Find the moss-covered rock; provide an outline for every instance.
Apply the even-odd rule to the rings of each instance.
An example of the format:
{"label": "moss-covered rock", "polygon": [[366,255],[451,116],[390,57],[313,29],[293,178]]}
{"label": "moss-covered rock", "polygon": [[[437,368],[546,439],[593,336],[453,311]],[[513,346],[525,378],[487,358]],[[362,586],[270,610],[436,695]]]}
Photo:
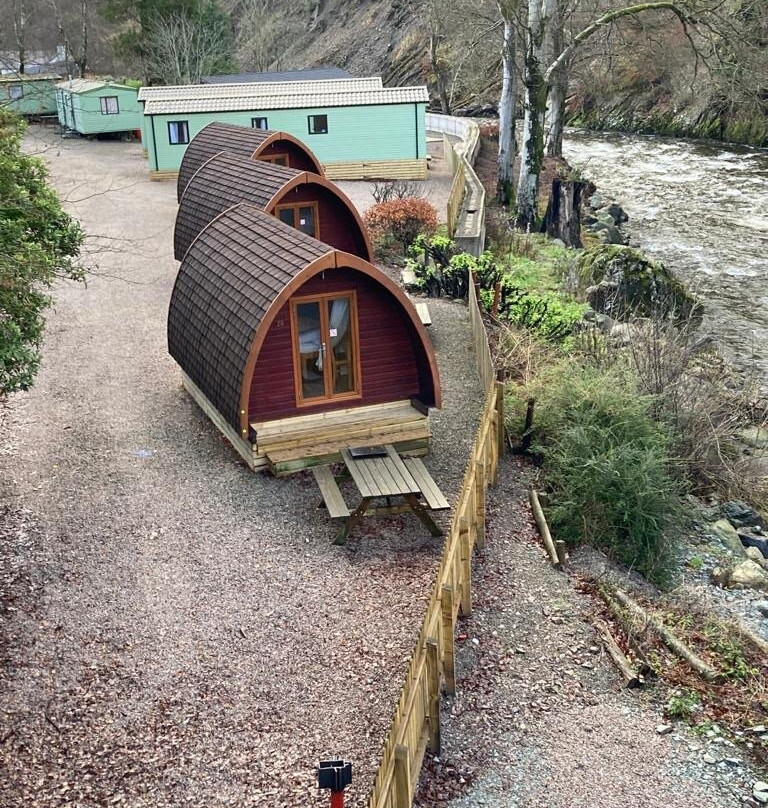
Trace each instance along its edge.
{"label": "moss-covered rock", "polygon": [[609,315],[616,320],[625,321],[633,317],[670,318],[680,323],[684,322],[698,324],[701,318],[701,306],[695,298],[686,288],[663,264],[650,259],[639,251],[630,247],[618,245],[604,245],[585,251],[580,258],[578,271],[583,283],[587,286],[587,298],[590,305],[595,311]]}

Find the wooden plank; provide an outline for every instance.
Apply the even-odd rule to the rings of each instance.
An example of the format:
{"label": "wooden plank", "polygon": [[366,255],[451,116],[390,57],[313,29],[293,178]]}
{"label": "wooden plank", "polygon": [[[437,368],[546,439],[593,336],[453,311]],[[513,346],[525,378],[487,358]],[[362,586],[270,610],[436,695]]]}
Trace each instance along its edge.
{"label": "wooden plank", "polygon": [[[325,442],[319,442],[286,449],[279,448],[275,450],[268,450],[264,452],[270,460],[279,462],[335,452],[339,453],[342,448],[346,448],[367,445],[366,440],[349,440],[343,439]],[[427,421],[423,421],[418,424],[408,428],[382,432],[375,436],[385,443],[394,444],[404,441],[411,441],[421,439],[429,439],[431,435]]]}
{"label": "wooden plank", "polygon": [[345,518],[349,516],[350,512],[329,466],[319,466],[313,468],[312,471],[320,489],[325,505],[331,518]]}
{"label": "wooden plank", "polygon": [[[389,470],[386,462],[384,458],[372,458],[361,461],[378,486],[382,496],[397,496],[400,492],[401,484],[395,480]],[[360,463],[359,459],[353,462]]]}
{"label": "wooden plank", "polygon": [[353,479],[355,484],[363,497],[375,497],[379,496],[378,487],[371,483],[367,475],[363,474],[360,468],[356,465],[354,460],[347,449],[342,449],[341,454],[342,458]]}
{"label": "wooden plank", "polygon": [[413,408],[410,401],[404,399],[392,402],[385,402],[381,404],[347,408],[304,415],[251,423],[251,428],[257,432],[263,431],[265,435],[270,432],[279,433],[296,428],[308,427],[313,428],[320,422],[328,422],[335,421],[346,422],[350,419],[364,419],[369,416],[393,410],[401,410],[405,412]]}
{"label": "wooden plank", "polygon": [[427,304],[424,302],[416,302],[414,305],[420,320],[426,326],[431,326],[432,322],[431,316]]}
{"label": "wooden plank", "polygon": [[450,505],[423,463],[419,458],[407,458],[404,463],[420,487],[422,493],[431,510],[441,510],[450,508]]}
{"label": "wooden plank", "polygon": [[386,447],[388,456],[404,480],[404,484],[408,486],[409,491],[403,491],[403,493],[409,493],[420,494],[421,492],[417,482],[410,473],[403,460],[395,449],[393,445],[389,444]]}

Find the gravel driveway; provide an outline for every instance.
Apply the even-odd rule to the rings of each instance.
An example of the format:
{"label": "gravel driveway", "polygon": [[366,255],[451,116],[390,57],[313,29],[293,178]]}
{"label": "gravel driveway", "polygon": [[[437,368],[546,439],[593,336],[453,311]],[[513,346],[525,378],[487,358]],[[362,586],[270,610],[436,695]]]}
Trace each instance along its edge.
{"label": "gravel driveway", "polygon": [[[367,520],[344,549],[331,546],[333,527],[317,506],[318,493],[309,474],[279,480],[250,472],[181,388],[178,369],[166,354],[165,318],[176,267],[171,254],[176,185],[150,182],[137,144],[57,139],[45,153],[56,185],[102,249],[90,259],[98,265],[86,288],[69,285],[56,289],[57,306],[50,312],[43,367],[34,389],[0,409],[0,806],[129,805],[133,808],[326,805],[314,786],[317,758],[343,756],[353,761],[356,773],[347,804],[364,805],[442,549],[411,516]],[[434,447],[428,465],[450,500],[457,496],[481,398],[470,355],[465,349],[466,310],[460,305],[438,301],[430,305],[446,408],[433,419]]]}

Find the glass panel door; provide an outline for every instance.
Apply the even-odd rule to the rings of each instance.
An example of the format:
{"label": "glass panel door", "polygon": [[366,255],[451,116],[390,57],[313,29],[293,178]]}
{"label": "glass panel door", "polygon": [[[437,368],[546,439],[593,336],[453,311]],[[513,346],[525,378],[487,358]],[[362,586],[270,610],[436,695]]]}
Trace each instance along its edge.
{"label": "glass panel door", "polygon": [[336,398],[355,398],[360,391],[355,297],[353,293],[344,295],[323,295],[313,299],[299,299],[292,302],[292,310],[294,341],[294,369],[297,391],[297,403],[315,403]]}
{"label": "glass panel door", "polygon": [[351,392],[355,390],[352,336],[350,326],[350,299],[346,297],[328,299],[327,304],[327,314],[329,326],[330,365],[329,369],[332,394],[336,395]]}
{"label": "glass panel door", "polygon": [[295,310],[296,314],[298,337],[298,345],[301,385],[301,399],[326,398],[325,372],[324,363],[325,346],[321,338],[322,328],[320,303],[315,301],[296,304]]}

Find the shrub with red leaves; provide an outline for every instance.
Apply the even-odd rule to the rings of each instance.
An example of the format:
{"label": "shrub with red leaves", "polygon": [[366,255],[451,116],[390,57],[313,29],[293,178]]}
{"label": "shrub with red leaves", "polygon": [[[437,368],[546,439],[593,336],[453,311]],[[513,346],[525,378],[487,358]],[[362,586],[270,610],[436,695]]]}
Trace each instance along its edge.
{"label": "shrub with red leaves", "polygon": [[365,221],[375,242],[381,245],[393,240],[401,243],[405,251],[420,233],[432,234],[438,225],[436,208],[423,198],[410,197],[402,199],[395,199],[375,205],[366,212]]}

